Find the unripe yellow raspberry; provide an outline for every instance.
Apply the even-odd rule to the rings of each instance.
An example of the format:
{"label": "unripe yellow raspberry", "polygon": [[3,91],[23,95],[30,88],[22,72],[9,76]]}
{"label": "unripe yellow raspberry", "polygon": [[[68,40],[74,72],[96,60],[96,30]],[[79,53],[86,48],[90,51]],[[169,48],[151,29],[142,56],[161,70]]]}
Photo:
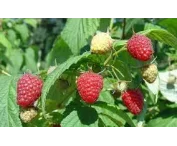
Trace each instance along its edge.
{"label": "unripe yellow raspberry", "polygon": [[100,32],[94,36],[91,42],[91,52],[94,53],[99,54],[103,54],[109,52],[112,48],[113,40],[108,33]]}
{"label": "unripe yellow raspberry", "polygon": [[142,71],[142,75],[145,80],[149,83],[153,83],[156,79],[158,74],[158,70],[156,65],[154,64],[153,64],[143,67],[141,71]]}
{"label": "unripe yellow raspberry", "polygon": [[30,108],[26,110],[21,112],[20,115],[21,120],[25,123],[28,123],[29,122],[37,116],[37,110],[33,108]]}

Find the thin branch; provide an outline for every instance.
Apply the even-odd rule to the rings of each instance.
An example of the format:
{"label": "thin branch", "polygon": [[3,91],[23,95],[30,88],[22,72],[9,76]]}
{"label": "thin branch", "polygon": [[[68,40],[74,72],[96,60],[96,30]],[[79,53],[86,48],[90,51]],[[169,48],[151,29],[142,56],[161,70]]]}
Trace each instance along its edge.
{"label": "thin branch", "polygon": [[122,35],[122,39],[125,39],[125,32],[126,22],[126,18],[124,18],[123,21],[123,28]]}

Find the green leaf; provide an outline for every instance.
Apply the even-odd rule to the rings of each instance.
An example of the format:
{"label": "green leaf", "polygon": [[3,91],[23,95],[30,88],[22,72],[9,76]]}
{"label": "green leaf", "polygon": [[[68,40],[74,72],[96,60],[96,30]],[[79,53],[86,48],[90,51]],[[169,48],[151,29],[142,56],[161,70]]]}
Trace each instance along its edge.
{"label": "green leaf", "polygon": [[37,20],[35,19],[27,18],[23,20],[26,21],[24,22],[30,25],[35,28],[37,27]]}
{"label": "green leaf", "polygon": [[111,88],[112,90],[112,85],[111,87],[112,83],[116,82],[116,80],[111,78],[105,78],[104,81],[104,86],[101,93],[100,94],[99,99],[98,97],[98,101],[102,101],[110,104],[114,104],[114,99],[111,94],[110,91]]}
{"label": "green leaf", "polygon": [[28,48],[27,50],[26,48],[25,56],[26,68],[32,71],[33,72],[37,72],[37,62],[35,54],[35,52],[32,48]]}
{"label": "green leaf", "polygon": [[3,33],[0,33],[0,44],[4,46],[5,48],[10,49],[12,48],[12,45],[11,44],[7,39]]}
{"label": "green leaf", "polygon": [[155,118],[149,121],[147,125],[145,126],[148,127],[177,127],[177,111],[176,113],[177,109],[175,108],[168,108],[168,109],[162,112]]}
{"label": "green leaf", "polygon": [[153,83],[149,83],[145,80],[144,79],[145,83],[151,92],[155,95],[157,95],[159,91],[159,77],[157,77],[155,81]]}
{"label": "green leaf", "polygon": [[15,75],[13,74],[18,74],[18,72],[19,72],[23,62],[23,54],[21,50],[20,49],[16,49],[11,51],[9,56],[8,57],[11,63],[12,64],[7,64],[7,70],[10,72],[8,73]]}
{"label": "green leaf", "polygon": [[53,110],[55,110],[57,106],[59,107],[66,106],[70,100],[75,97],[74,95],[76,94],[74,94],[76,91],[76,85],[72,83],[76,82],[75,81],[75,76],[72,76],[68,75],[73,78],[72,79],[71,82],[69,79],[65,79],[61,78],[55,81],[54,85],[51,87],[48,93],[46,98],[49,99],[51,99],[50,102],[54,101],[56,105],[55,107],[53,103],[51,106],[53,107],[47,106],[46,110],[54,108]]}
{"label": "green leaf", "polygon": [[15,45],[15,42],[17,38],[15,31],[11,29],[7,30],[7,38],[11,43],[11,44]]}
{"label": "green leaf", "polygon": [[0,127],[21,127],[21,122],[19,118],[19,108],[16,103],[16,78],[4,76],[1,75],[0,78],[0,111]]}
{"label": "green leaf", "polygon": [[61,36],[66,43],[67,43],[73,54],[79,54],[82,47],[83,48],[86,44],[87,46],[87,41],[89,37],[93,35],[96,31],[99,25],[100,21],[100,19],[94,18],[93,19],[89,18],[70,18],[72,19],[68,19],[67,23],[64,29],[61,34]]}
{"label": "green leaf", "polygon": [[145,23],[144,30],[155,29],[162,29],[160,26],[149,23]]}
{"label": "green leaf", "polygon": [[[112,118],[117,120],[118,121],[119,121],[119,126],[124,126],[126,122],[131,126],[134,127],[136,126],[130,117],[124,112],[116,106],[115,106],[101,102],[98,102],[92,106],[95,107],[96,111],[97,109],[98,114],[105,115],[107,115],[108,118]],[[121,123],[123,124],[120,125],[120,123]]]}
{"label": "green leaf", "polygon": [[77,110],[72,111],[69,115],[62,120],[61,125],[63,127],[98,127],[98,115],[95,109],[90,107],[81,107],[77,108]]}
{"label": "green leaf", "polygon": [[141,18],[135,18],[137,19],[133,18],[130,18],[126,19],[125,33],[127,34],[132,28],[133,27],[134,29],[135,25],[139,24],[143,24],[143,19]]}
{"label": "green leaf", "polygon": [[112,78],[108,77],[106,78],[104,78],[104,82],[103,91],[108,91],[112,90],[113,87],[113,83],[117,82],[117,79]]}
{"label": "green leaf", "polygon": [[143,31],[139,32],[139,33],[147,36],[152,39],[159,41],[175,48],[177,48],[177,38],[173,35],[167,31],[163,29],[150,29]]}
{"label": "green leaf", "polygon": [[98,30],[103,32],[107,32],[107,28],[108,29],[110,24],[111,18],[101,18],[100,21],[100,25],[98,29]]}
{"label": "green leaf", "polygon": [[116,60],[115,64],[114,62],[115,71],[119,79],[122,80],[131,81],[131,77],[132,78],[128,67],[123,61],[117,60]]}
{"label": "green leaf", "polygon": [[177,22],[177,19],[175,18],[168,18],[166,19],[161,19],[158,24],[169,31],[171,33],[177,37],[177,24],[176,26]]}
{"label": "green leaf", "polygon": [[52,49],[47,56],[46,61],[47,59],[47,66],[54,65],[55,65],[56,62],[60,64],[66,61],[72,54],[72,53],[69,48],[67,44],[63,41],[63,40],[59,35],[55,41],[54,45]]}
{"label": "green leaf", "polygon": [[[138,65],[142,65],[140,63],[142,62],[140,62],[131,56],[129,52],[128,54],[128,51],[125,50],[120,52],[119,53],[117,57],[115,64],[118,64],[116,62],[117,62],[117,60],[119,65],[122,61],[122,65],[121,65],[122,67],[125,63],[125,67],[122,68],[125,68],[128,72],[126,73],[129,73],[130,69],[132,69],[132,67],[134,67]],[[116,66],[119,68],[119,66],[117,65]],[[117,51],[119,51],[118,49]],[[128,67],[128,71],[127,69]]]}
{"label": "green leaf", "polygon": [[28,39],[29,35],[29,31],[27,26],[24,24],[19,24],[15,26],[15,31],[16,29],[17,33],[19,33],[20,36],[23,42],[24,42]]}
{"label": "green leaf", "polygon": [[119,48],[127,44],[127,40],[116,40],[113,45],[115,47],[113,48],[118,48],[119,46]]}
{"label": "green leaf", "polygon": [[99,118],[102,122],[105,128],[106,127],[121,127],[123,124],[119,121],[118,121],[110,116],[108,115],[101,114],[100,113]]}
{"label": "green leaf", "polygon": [[72,57],[65,62],[58,66],[53,72],[49,74],[43,86],[42,94],[41,98],[42,102],[42,110],[44,115],[45,113],[45,104],[47,95],[50,89],[55,82],[62,74],[63,73],[68,69],[69,69],[71,65],[75,64],[81,59],[84,57],[86,57],[90,55],[90,52],[85,52],[85,53],[79,56]]}
{"label": "green leaf", "polygon": [[114,104],[114,100],[109,91],[102,91],[100,94],[98,101],[102,101],[107,103]]}
{"label": "green leaf", "polygon": [[145,120],[145,118],[147,110],[147,104],[144,100],[144,104],[142,112],[141,111],[140,116],[139,114],[137,118],[138,120],[137,127],[143,127]]}

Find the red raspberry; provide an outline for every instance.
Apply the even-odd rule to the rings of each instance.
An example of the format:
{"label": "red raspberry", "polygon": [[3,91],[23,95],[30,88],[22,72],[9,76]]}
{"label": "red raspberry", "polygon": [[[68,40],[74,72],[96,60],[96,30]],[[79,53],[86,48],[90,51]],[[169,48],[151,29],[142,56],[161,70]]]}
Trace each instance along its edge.
{"label": "red raspberry", "polygon": [[133,90],[134,89],[130,89],[128,90],[124,92],[123,91],[122,98],[123,102],[128,109],[132,114],[136,115],[140,114],[143,108],[144,103],[143,99],[144,99],[142,94],[140,90],[139,89]]}
{"label": "red raspberry", "polygon": [[143,35],[137,34],[133,35],[128,41],[127,46],[128,51],[131,55],[134,58],[141,61],[147,61],[147,60],[151,59],[151,57],[154,51],[153,50],[152,44],[150,39]]}
{"label": "red raspberry", "polygon": [[83,100],[87,103],[92,103],[96,102],[103,87],[103,80],[102,76],[92,72],[86,72],[84,73],[78,77],[77,82],[77,88],[80,95]]}
{"label": "red raspberry", "polygon": [[17,86],[17,104],[23,107],[27,107],[32,106],[37,99],[41,96],[41,92],[43,84],[43,81],[41,79],[34,75],[27,73],[28,74],[24,74],[18,81]]}

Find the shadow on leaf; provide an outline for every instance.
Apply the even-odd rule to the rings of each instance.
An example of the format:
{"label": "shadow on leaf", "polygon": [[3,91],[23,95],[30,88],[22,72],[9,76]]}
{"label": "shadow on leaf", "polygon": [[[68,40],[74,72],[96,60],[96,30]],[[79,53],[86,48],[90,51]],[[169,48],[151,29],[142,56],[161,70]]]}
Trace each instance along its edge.
{"label": "shadow on leaf", "polygon": [[80,109],[79,107],[77,111],[78,115],[78,116],[82,124],[87,125],[88,125],[92,124],[98,120],[98,115],[97,111],[93,108],[89,107],[80,107]]}
{"label": "shadow on leaf", "polygon": [[169,84],[168,82],[167,87],[167,89],[175,89],[175,86],[173,84]]}

